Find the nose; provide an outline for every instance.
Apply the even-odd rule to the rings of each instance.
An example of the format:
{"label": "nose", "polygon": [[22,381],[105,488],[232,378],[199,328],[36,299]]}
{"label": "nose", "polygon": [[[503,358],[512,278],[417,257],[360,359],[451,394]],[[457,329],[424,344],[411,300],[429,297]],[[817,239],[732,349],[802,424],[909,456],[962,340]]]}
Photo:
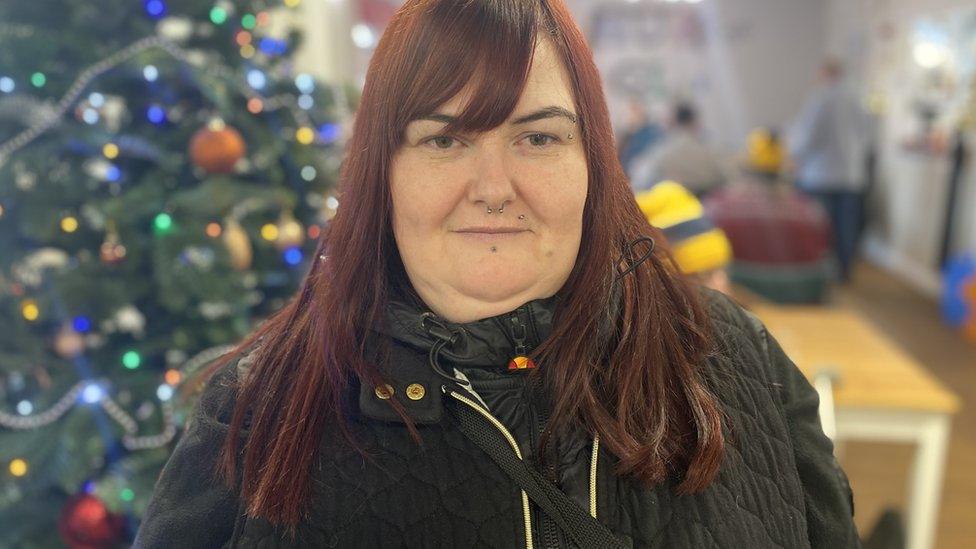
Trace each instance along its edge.
{"label": "nose", "polygon": [[486,144],[479,148],[474,166],[474,171],[468,186],[468,199],[480,207],[486,207],[494,210],[514,201],[516,197],[516,186],[511,164],[506,158],[504,147],[496,144]]}

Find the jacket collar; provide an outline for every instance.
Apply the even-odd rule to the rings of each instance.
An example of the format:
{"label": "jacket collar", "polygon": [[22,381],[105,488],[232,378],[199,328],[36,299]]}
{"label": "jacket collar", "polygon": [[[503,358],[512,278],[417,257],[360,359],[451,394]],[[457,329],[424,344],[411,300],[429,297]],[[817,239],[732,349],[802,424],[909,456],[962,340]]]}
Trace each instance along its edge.
{"label": "jacket collar", "polygon": [[528,302],[510,312],[468,323],[453,323],[439,318],[421,304],[405,299],[395,299],[389,303],[386,326],[380,327],[378,331],[405,345],[425,353],[438,341],[430,326],[442,325],[448,332],[459,335],[454,343],[446,345],[440,352],[441,362],[447,367],[463,367],[506,368],[511,359],[520,355],[528,355],[548,337],[552,330],[553,316],[557,298],[553,297]]}
{"label": "jacket collar", "polygon": [[436,317],[418,300],[399,297],[389,301],[385,321],[374,329],[375,334],[392,341],[392,352],[388,363],[380,364],[382,376],[392,390],[392,396],[364,381],[360,384],[359,405],[361,415],[367,418],[393,422],[403,422],[387,400],[394,398],[419,425],[437,423],[441,420],[443,405],[440,389],[448,382],[433,371],[428,360],[432,348],[445,336],[452,336],[453,342],[445,344],[437,353],[440,366],[449,372],[457,368],[480,368],[506,370],[510,360],[517,356],[530,354],[548,337],[552,329],[554,312],[558,298],[554,296],[528,302],[508,313],[468,323],[453,323]]}

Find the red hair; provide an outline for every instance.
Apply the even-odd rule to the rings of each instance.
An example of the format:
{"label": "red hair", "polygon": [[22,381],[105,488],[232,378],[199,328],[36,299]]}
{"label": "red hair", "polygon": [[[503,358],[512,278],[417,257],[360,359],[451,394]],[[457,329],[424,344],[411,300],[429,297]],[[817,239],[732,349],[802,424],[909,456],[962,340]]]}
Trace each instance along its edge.
{"label": "red hair", "polygon": [[[240,351],[262,339],[253,366],[241,384],[222,457],[222,471],[228,482],[241,477],[241,495],[249,514],[293,527],[301,520],[310,497],[309,472],[326,429],[342,433],[347,442],[360,449],[347,427],[348,409],[356,404],[356,383],[381,384],[378,368],[367,360],[366,337],[383,316],[392,287],[409,287],[392,232],[389,167],[409,121],[432,112],[469,84],[475,89],[451,131],[484,131],[498,126],[512,114],[525,83],[537,40],[550,40],[570,75],[589,173],[582,242],[574,269],[561,291],[552,334],[534,354],[543,367],[536,370],[556,398],[548,435],[575,423],[600,436],[604,446],[619,459],[618,472],[650,485],[661,482],[672,472],[684,477],[678,489],[685,494],[703,489],[716,476],[723,453],[722,419],[717,404],[698,372],[709,348],[707,317],[694,291],[680,275],[663,246],[614,285],[628,243],[648,234],[663,242],[638,209],[616,155],[607,108],[592,54],[562,0],[410,0],[396,13],[373,55],[340,179],[340,207],[316,252],[331,259],[316,261],[295,298],[238,346]],[[415,437],[420,437],[402,409],[398,409]],[[237,443],[249,418],[243,450]]]}

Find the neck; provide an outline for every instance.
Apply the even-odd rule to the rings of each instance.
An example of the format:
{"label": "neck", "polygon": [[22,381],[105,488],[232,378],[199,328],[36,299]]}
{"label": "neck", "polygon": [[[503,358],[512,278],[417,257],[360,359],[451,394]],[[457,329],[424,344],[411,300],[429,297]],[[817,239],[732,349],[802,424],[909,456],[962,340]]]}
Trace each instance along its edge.
{"label": "neck", "polygon": [[[499,314],[468,322],[454,322],[432,311],[448,331],[460,333],[459,338],[452,344],[445,347],[440,354],[447,364],[466,366],[496,366],[505,367],[514,356],[529,353],[548,337],[551,331],[557,298],[553,297],[521,303]],[[386,321],[376,328],[379,332],[422,351],[428,351],[437,340],[426,330],[423,318],[430,308],[412,296],[395,296],[389,302]]]}
{"label": "neck", "polygon": [[454,323],[469,323],[507,313],[530,301],[552,297],[556,292],[544,292],[534,286],[523,291],[497,299],[476,297],[449,289],[442,292],[418,290],[417,294],[427,308],[441,318]]}

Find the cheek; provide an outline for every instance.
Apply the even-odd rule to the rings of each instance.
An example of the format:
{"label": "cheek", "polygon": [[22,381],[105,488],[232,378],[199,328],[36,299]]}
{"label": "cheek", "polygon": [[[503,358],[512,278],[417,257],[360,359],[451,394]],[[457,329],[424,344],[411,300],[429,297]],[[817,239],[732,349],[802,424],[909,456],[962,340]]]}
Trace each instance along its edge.
{"label": "cheek", "polygon": [[527,197],[532,208],[549,230],[560,236],[567,236],[578,233],[582,226],[582,215],[587,195],[588,185],[586,161],[581,158],[547,167],[535,174],[537,184],[532,186],[531,197]]}
{"label": "cheek", "polygon": [[402,246],[404,241],[417,239],[426,240],[432,233],[442,229],[446,220],[453,211],[459,198],[458,185],[451,183],[458,178],[449,170],[430,170],[429,166],[422,166],[408,158],[396,159],[391,168],[390,182],[394,230],[398,241]]}

